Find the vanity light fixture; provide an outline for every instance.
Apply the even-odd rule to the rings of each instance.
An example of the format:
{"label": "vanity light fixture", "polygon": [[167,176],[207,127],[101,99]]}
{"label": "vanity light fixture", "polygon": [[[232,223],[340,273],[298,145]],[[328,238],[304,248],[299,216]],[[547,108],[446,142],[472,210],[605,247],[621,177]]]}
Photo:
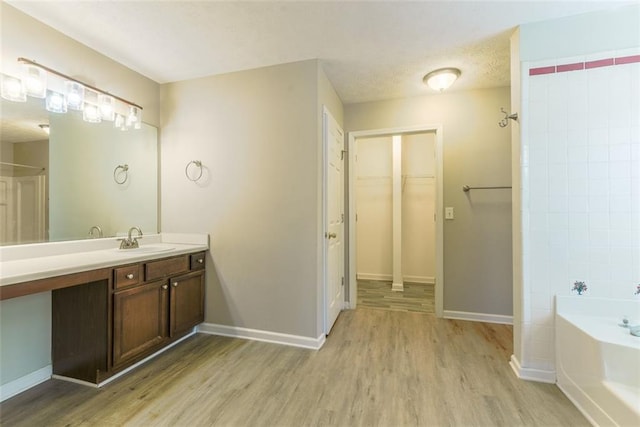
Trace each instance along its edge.
{"label": "vanity light fixture", "polygon": [[457,79],[461,75],[461,71],[456,68],[441,68],[433,71],[424,76],[423,81],[425,83],[434,90],[441,92],[449,88]]}
{"label": "vanity light fixture", "polygon": [[114,121],[115,127],[125,130],[131,128],[140,129],[142,122],[142,107],[130,101],[114,95],[75,79],[55,70],[25,58],[18,58],[18,62],[23,64],[23,74],[20,78],[8,75],[2,74],[1,87],[1,96],[6,99],[19,102],[26,102],[27,96],[45,99],[45,106],[48,111],[56,113],[65,113],[69,110],[83,111],[83,119],[88,122],[98,123],[103,120]]}

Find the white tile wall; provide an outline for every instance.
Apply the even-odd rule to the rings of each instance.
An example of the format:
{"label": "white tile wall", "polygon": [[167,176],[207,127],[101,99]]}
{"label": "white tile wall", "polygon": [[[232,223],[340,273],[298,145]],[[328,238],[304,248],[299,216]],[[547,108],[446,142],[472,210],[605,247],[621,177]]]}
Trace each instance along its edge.
{"label": "white tile wall", "polygon": [[632,295],[640,281],[640,100],[640,63],[609,66],[599,68],[533,76],[528,76],[528,69],[533,68],[640,54],[640,48],[623,52],[606,52],[582,58],[558,58],[533,64],[526,64],[523,82],[522,162],[523,274],[522,365],[533,369],[554,370],[554,295],[573,295],[571,289],[575,280],[585,281],[588,287],[587,295],[628,299],[640,301],[640,297]]}

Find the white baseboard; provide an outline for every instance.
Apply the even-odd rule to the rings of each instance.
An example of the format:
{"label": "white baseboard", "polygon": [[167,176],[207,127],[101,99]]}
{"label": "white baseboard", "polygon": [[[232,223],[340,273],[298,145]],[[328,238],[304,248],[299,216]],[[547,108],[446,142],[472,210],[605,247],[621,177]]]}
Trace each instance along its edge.
{"label": "white baseboard", "polygon": [[320,349],[324,344],[326,338],[325,334],[321,334],[318,338],[312,338],[268,331],[209,323],[203,323],[197,327],[199,332],[209,334],[266,342],[285,345],[316,350]]}
{"label": "white baseboard", "polygon": [[513,316],[498,315],[481,313],[468,312],[454,311],[445,310],[443,313],[443,317],[447,319],[452,319],[474,321],[489,323],[507,324],[512,325],[513,323]]}
{"label": "white baseboard", "polygon": [[383,281],[391,281],[392,279],[393,278],[391,274],[366,273],[358,273],[356,274],[357,280],[362,280]]}
{"label": "white baseboard", "polygon": [[509,363],[512,369],[518,378],[525,380],[547,383],[556,384],[556,371],[551,371],[528,368],[523,368],[520,364],[515,355],[511,355],[510,361]]}
{"label": "white baseboard", "polygon": [[403,276],[403,280],[404,282],[421,284],[430,284],[434,285],[435,283],[435,279],[434,277],[424,276],[416,276],[406,275],[408,276]]}
{"label": "white baseboard", "polygon": [[[364,273],[356,273],[357,280],[387,281],[392,281],[393,278],[391,274]],[[419,276],[407,275],[403,277],[403,281],[411,283],[435,284],[435,278],[428,276]]]}
{"label": "white baseboard", "polygon": [[52,375],[52,365],[48,365],[44,367],[10,382],[0,386],[0,402],[8,399],[30,388],[50,379]]}
{"label": "white baseboard", "polygon": [[[112,376],[103,381],[99,384],[67,377],[60,375],[53,374],[53,367],[50,365],[31,373],[30,374],[2,386],[0,392],[2,399],[0,402],[39,384],[51,378],[83,385],[89,387],[93,387],[98,388],[120,377],[164,352],[195,334],[195,327],[192,332],[164,347],[147,357]],[[10,391],[13,391],[13,384],[21,381],[24,385],[11,394],[5,395],[5,387],[10,387]],[[31,377],[40,379],[38,382],[30,381]]]}

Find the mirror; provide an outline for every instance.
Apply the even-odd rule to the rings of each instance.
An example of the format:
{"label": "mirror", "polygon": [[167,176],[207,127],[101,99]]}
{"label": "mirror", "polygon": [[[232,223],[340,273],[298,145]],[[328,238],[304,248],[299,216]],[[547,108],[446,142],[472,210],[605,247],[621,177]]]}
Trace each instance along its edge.
{"label": "mirror", "polygon": [[[9,245],[53,241],[76,240],[99,236],[98,230],[89,235],[92,226],[100,227],[103,237],[124,235],[131,226],[138,226],[147,234],[158,232],[158,173],[157,128],[145,124],[138,130],[121,131],[113,126],[113,122],[89,123],[83,121],[81,112],[71,111],[65,114],[47,113],[40,99],[29,98],[25,104],[2,99],[0,125],[0,245]],[[49,123],[50,135],[46,134],[38,125]]]}

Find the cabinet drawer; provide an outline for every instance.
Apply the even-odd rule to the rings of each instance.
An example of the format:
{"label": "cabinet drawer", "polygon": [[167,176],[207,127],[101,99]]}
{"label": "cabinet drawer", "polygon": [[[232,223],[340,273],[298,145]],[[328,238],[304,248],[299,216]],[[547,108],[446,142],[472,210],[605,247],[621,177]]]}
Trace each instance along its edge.
{"label": "cabinet drawer", "polygon": [[205,252],[200,252],[202,253],[198,253],[190,255],[190,269],[193,270],[201,270],[205,269]]}
{"label": "cabinet drawer", "polygon": [[118,289],[138,284],[138,283],[142,282],[141,277],[140,264],[132,265],[114,269],[114,278],[115,288]]}
{"label": "cabinet drawer", "polygon": [[164,277],[189,271],[189,258],[188,254],[183,256],[176,257],[145,263],[145,280],[148,281]]}

